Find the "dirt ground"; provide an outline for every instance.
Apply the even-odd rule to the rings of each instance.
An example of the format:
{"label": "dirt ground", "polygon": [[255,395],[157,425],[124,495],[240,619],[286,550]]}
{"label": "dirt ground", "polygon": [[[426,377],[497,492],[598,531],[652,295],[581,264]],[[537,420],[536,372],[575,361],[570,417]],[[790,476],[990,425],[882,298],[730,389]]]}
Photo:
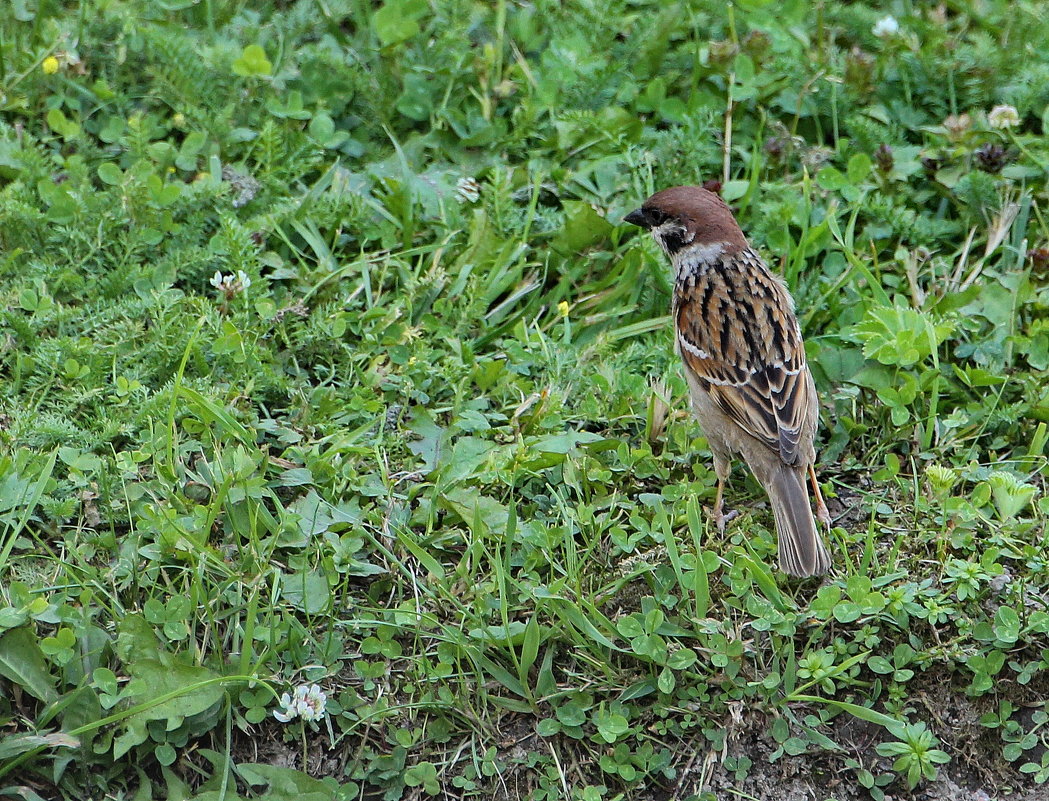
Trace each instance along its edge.
{"label": "dirt ground", "polygon": [[[769,735],[770,720],[760,711],[742,715],[730,729],[724,753],[698,752],[676,763],[677,783],[634,787],[622,797],[631,801],[683,801],[706,791],[719,801],[866,801],[874,796],[859,783],[854,770],[844,765],[845,759],[854,759],[876,776],[890,772],[892,760],[878,755],[874,748],[887,738],[882,728],[844,713],[835,718],[827,734],[845,753],[817,752],[768,760],[778,746]],[[914,686],[912,720],[925,719],[940,739],[940,747],[953,757],[950,763],[941,767],[936,781],[920,783],[912,792],[899,777],[883,788],[884,801],[1049,801],[1049,785],[1039,786],[1016,769],[1022,761],[1039,756],[1029,753],[1013,766],[1002,758],[999,734],[979,724],[979,718],[997,705],[989,698],[971,699],[960,688]],[[535,734],[532,721],[523,716],[508,716],[500,730],[499,758],[510,767],[498,778],[488,797],[501,801],[521,801],[536,789],[537,767],[526,758],[530,751],[548,755],[553,744],[563,764],[578,767],[578,742],[546,740]],[[301,743],[256,737],[247,751],[239,748],[238,761],[258,761],[301,770]],[[321,736],[311,742],[306,772],[315,777],[340,776],[361,744],[346,742],[336,751],[327,750]],[[476,799],[480,796],[459,790],[446,781],[437,797],[426,795],[421,788],[406,789],[402,798],[412,801],[434,798],[444,801]],[[742,778],[726,767],[723,757],[748,757],[753,763]],[[602,773],[592,762],[581,771],[594,783],[602,783]],[[1033,697],[1042,691],[1037,688],[1023,688]],[[378,790],[367,799],[384,798]]]}
{"label": "dirt ground", "polygon": [[[713,792],[717,799],[757,799],[761,801],[859,801],[873,798],[870,792],[859,784],[854,770],[842,765],[851,757],[876,776],[890,772],[893,759],[877,755],[875,747],[887,739],[885,731],[878,726],[842,713],[835,720],[828,736],[845,749],[845,754],[822,753],[783,757],[772,763],[768,758],[777,746],[767,734],[769,727],[762,715],[743,721],[730,735],[726,750],[729,757],[748,756],[753,763],[746,777],[739,781],[719,759],[712,760],[705,782],[699,767],[693,767],[681,781],[679,794],[665,798],[686,798],[702,789]],[[972,700],[960,689],[941,684],[934,686],[925,681],[926,687],[917,682],[912,689],[914,720],[924,720],[940,739],[940,748],[952,756],[951,762],[940,767],[936,781],[920,783],[912,792],[901,778],[882,788],[887,801],[1049,801],[1049,785],[1040,786],[1018,771],[1019,764],[1041,755],[1029,752],[1018,762],[1010,765],[1002,756],[1002,743],[997,732],[980,725],[979,718],[994,709],[997,703],[986,697]],[[1041,688],[1025,687],[1020,693],[1019,704],[1041,695]]]}

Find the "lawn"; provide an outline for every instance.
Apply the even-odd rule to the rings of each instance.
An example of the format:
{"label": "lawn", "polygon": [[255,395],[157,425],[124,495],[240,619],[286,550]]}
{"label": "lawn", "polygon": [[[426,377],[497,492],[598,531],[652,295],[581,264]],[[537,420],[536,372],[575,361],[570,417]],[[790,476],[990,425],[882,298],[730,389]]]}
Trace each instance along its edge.
{"label": "lawn", "polygon": [[[653,0],[11,0],[0,7],[0,796],[21,799],[575,799],[579,801],[1045,798],[1049,767],[1049,52],[1046,2],[657,2]],[[794,292],[821,401],[818,472],[833,515],[834,570],[826,579],[794,582],[777,572],[772,518],[762,489],[738,466],[726,500],[739,514],[722,536],[707,518],[717,482],[671,342],[669,267],[652,240],[621,218],[657,188],[714,180],[751,240]]]}

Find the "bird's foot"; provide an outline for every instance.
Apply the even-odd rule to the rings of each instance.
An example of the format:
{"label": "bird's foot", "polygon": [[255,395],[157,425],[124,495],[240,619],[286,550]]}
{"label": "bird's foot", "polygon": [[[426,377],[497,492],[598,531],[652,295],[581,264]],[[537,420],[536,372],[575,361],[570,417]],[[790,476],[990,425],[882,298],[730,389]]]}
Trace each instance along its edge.
{"label": "bird's foot", "polygon": [[829,511],[825,503],[823,503],[821,498],[816,505],[815,515],[817,520],[826,527],[830,529],[832,521]]}
{"label": "bird's foot", "polygon": [[717,527],[719,533],[723,535],[727,524],[737,517],[740,513],[736,510],[731,510],[726,513],[721,508],[716,508],[710,512],[711,518]]}
{"label": "bird's foot", "polygon": [[821,491],[820,485],[813,465],[809,465],[809,475],[811,482],[816,509],[815,514],[817,520],[829,529],[832,521]]}

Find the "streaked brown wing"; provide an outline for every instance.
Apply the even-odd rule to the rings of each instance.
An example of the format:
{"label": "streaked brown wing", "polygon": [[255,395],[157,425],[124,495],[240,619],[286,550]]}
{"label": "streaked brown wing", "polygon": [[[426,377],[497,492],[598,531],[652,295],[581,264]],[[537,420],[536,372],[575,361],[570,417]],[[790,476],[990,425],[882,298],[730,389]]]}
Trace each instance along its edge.
{"label": "streaked brown wing", "polygon": [[797,464],[804,417],[810,405],[805,356],[800,331],[788,291],[767,269],[757,254],[748,249],[737,254],[729,264],[702,272],[676,290],[675,305],[679,349],[686,366],[723,411],[750,434],[778,452],[785,464]]}

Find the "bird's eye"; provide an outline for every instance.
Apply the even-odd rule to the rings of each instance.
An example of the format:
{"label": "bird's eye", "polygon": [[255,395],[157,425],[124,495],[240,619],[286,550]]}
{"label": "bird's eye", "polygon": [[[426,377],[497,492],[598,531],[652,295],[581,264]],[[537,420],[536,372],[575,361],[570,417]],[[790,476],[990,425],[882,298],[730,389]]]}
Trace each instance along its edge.
{"label": "bird's eye", "polygon": [[658,209],[649,208],[644,210],[651,226],[654,227],[661,225],[668,220],[668,215],[664,212]]}

